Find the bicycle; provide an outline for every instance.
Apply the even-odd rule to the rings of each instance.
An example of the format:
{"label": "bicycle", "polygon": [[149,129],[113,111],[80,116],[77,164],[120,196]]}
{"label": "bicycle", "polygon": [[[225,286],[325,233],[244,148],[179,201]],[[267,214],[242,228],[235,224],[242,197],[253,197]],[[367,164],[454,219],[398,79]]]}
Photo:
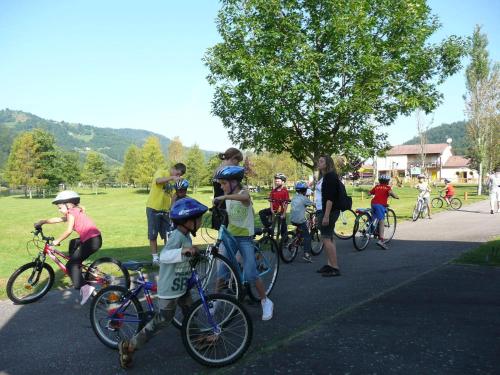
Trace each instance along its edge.
{"label": "bicycle", "polygon": [[335,224],[334,231],[335,236],[340,239],[345,240],[352,238],[354,231],[354,226],[357,215],[351,208],[347,210],[341,211],[338,219]]}
{"label": "bicycle", "polygon": [[311,237],[311,254],[317,256],[322,252],[323,248],[323,244],[320,237],[320,233],[317,221],[316,210],[314,209],[306,209],[306,218],[307,224]]}
{"label": "bicycle", "polygon": [[[373,218],[371,208],[360,208],[356,210],[357,215],[354,227],[353,239],[354,247],[359,251],[365,250],[371,238],[378,237],[378,220]],[[384,218],[384,242],[387,243],[391,241],[395,233],[397,220],[395,212],[387,206]]]}
{"label": "bicycle", "polygon": [[447,207],[450,207],[455,210],[459,210],[460,209],[462,205],[462,201],[458,198],[457,197],[453,197],[451,198],[449,203],[445,200],[445,196],[444,194],[440,194],[439,196],[432,199],[431,204],[433,208],[442,208],[445,203]]}
{"label": "bicycle", "polygon": [[[44,235],[41,227],[37,227],[33,233],[33,239],[27,243],[27,249],[29,254],[28,244],[32,242],[39,251],[37,256],[29,263],[23,265],[16,270],[10,277],[7,283],[6,289],[9,299],[16,304],[26,304],[34,302],[42,298],[51,288],[55,279],[55,274],[53,268],[45,262],[48,255],[61,270],[64,274],[68,274],[63,260],[68,261],[70,257],[54,248],[51,244],[55,237],[49,237]],[[111,285],[122,285],[128,288],[130,285],[130,277],[127,269],[122,266],[121,262],[109,257],[104,257],[96,260],[89,265],[82,264],[82,272],[85,280],[97,289]]]}
{"label": "bicycle", "polygon": [[417,222],[418,218],[423,218],[428,215],[428,207],[426,201],[423,197],[419,196],[418,196],[416,204],[412,214],[412,220]]}
{"label": "bicycle", "polygon": [[[181,332],[183,344],[191,357],[203,365],[213,367],[220,367],[233,363],[243,356],[249,347],[253,336],[253,328],[251,318],[243,306],[233,297],[222,294],[206,294],[201,280],[196,269],[200,256],[194,256],[189,261],[191,276],[187,282],[187,293],[194,287],[198,291],[199,299],[191,305],[190,309],[183,318]],[[140,269],[151,264],[150,262],[129,262],[125,265],[132,270],[139,270],[139,278],[135,281],[136,287],[130,290],[119,286],[112,286],[100,290],[92,302],[90,317],[92,328],[101,342],[110,348],[117,349],[120,341],[124,339],[129,339],[143,328],[154,315],[154,309],[151,297],[150,291],[155,291],[157,287],[155,283],[144,280]],[[137,296],[143,291],[149,309],[145,312]],[[210,337],[209,343],[205,340]]]}

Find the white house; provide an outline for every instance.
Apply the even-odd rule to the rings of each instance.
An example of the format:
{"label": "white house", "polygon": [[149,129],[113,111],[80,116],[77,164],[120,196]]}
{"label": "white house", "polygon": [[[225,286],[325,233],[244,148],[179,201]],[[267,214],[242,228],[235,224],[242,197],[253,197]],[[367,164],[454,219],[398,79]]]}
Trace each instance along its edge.
{"label": "white house", "polygon": [[477,182],[478,175],[477,171],[473,170],[469,167],[469,160],[461,156],[453,155],[451,144],[445,143],[439,144],[428,144],[424,145],[425,160],[422,166],[421,145],[399,145],[394,147],[386,153],[386,156],[376,158],[376,169],[379,174],[388,174],[394,177],[398,176],[402,178],[414,176],[422,173],[427,175],[431,180],[440,181],[447,178],[455,182]]}

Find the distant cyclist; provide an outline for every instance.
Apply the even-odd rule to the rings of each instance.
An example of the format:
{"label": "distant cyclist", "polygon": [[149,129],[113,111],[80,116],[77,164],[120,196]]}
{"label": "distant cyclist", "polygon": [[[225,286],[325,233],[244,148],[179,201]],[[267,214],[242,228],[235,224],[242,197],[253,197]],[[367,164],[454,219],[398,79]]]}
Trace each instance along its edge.
{"label": "distant cyclist", "polygon": [[426,206],[427,206],[428,218],[431,219],[431,213],[430,196],[431,190],[427,181],[426,180],[426,176],[421,174],[417,177],[419,182],[416,186],[416,190],[417,188],[419,192],[419,198],[423,199]]}
{"label": "distant cyclist", "polygon": [[374,219],[378,220],[378,235],[379,239],[376,244],[383,249],[387,250],[388,246],[385,244],[384,237],[384,220],[389,197],[392,197],[396,199],[400,198],[393,192],[391,187],[389,184],[390,180],[390,176],[384,175],[379,176],[379,184],[372,188],[369,193],[374,196],[371,201],[371,206]]}
{"label": "distant cyclist", "polygon": [[281,238],[286,238],[287,234],[286,215],[287,207],[290,199],[288,191],[284,185],[286,181],[286,176],[282,173],[277,173],[274,177],[275,188],[273,188],[269,195],[270,207],[259,211],[259,216],[264,227],[270,228],[272,224],[271,221],[272,215],[276,213],[280,214],[281,222]]}
{"label": "distant cyclist", "polygon": [[308,262],[312,262],[311,251],[311,238],[309,230],[306,223],[305,213],[308,206],[314,206],[314,203],[307,198],[306,195],[308,188],[307,182],[300,181],[295,184],[295,189],[297,193],[291,201],[291,223],[299,229],[301,233],[303,239],[304,247],[304,252],[303,259]]}
{"label": "distant cyclist", "polygon": [[447,203],[450,204],[451,199],[453,198],[455,194],[455,190],[454,187],[449,179],[446,179],[444,180],[445,184],[445,188],[441,190],[440,191],[440,192],[444,191],[445,192],[445,196],[444,198]]}

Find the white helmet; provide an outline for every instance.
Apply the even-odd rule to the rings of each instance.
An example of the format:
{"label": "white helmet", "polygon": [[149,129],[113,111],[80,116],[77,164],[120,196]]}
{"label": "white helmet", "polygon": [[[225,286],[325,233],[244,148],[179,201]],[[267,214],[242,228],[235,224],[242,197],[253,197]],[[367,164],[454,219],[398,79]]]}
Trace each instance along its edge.
{"label": "white helmet", "polygon": [[68,190],[66,190],[57,194],[56,198],[52,201],[52,204],[57,204],[72,203],[76,205],[79,204],[80,200],[80,196],[76,192]]}

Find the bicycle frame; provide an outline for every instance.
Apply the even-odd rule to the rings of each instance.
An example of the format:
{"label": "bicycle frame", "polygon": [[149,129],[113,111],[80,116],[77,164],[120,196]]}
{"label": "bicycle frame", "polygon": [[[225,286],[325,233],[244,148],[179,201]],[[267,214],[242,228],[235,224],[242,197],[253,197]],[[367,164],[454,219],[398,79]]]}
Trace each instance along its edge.
{"label": "bicycle frame", "polygon": [[[367,209],[359,208],[355,210],[356,214],[362,213],[366,213],[368,215],[369,219],[368,233],[366,233],[370,235],[374,235],[377,233],[379,220],[375,218],[374,220],[373,215],[371,208],[365,208]],[[386,210],[385,214],[387,214],[387,207]]]}

